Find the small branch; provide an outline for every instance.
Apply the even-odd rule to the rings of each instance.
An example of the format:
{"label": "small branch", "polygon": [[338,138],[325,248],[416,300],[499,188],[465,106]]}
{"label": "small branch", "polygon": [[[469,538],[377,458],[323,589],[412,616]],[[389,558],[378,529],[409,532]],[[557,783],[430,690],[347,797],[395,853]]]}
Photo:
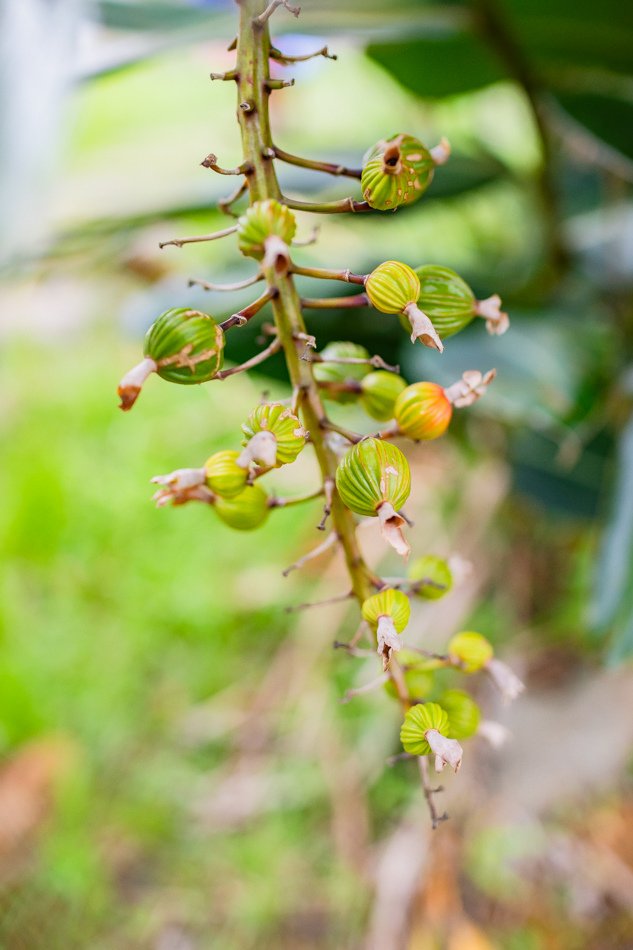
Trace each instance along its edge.
{"label": "small branch", "polygon": [[391,756],[386,759],[386,766],[392,767],[398,763],[404,761],[410,760],[417,757],[412,754],[406,752],[402,752]]}
{"label": "small branch", "polygon": [[446,812],[440,815],[437,810],[435,805],[434,796],[444,790],[442,786],[432,787],[430,781],[428,762],[427,756],[418,756],[418,764],[424,796],[426,800],[430,815],[433,831],[444,821],[448,820],[449,816]]}
{"label": "small branch", "polygon": [[336,176],[342,176],[361,180],[362,169],[353,169],[339,164],[324,162],[308,159],[288,153],[274,145],[273,150],[275,157],[288,164],[312,170],[319,171]]}
{"label": "small branch", "polygon": [[217,164],[217,156],[211,152],[200,162],[201,166],[209,169],[219,174],[228,176],[245,175],[252,174],[253,170],[252,162],[245,162],[233,169],[224,169]]}
{"label": "small branch", "polygon": [[361,213],[362,212],[369,212],[375,210],[365,201],[356,201],[350,197],[335,201],[318,203],[306,202],[290,198],[283,196],[282,200],[287,206],[293,210],[305,211],[317,213],[333,214],[347,212]]}
{"label": "small branch", "polygon": [[237,219],[238,215],[236,213],[230,210],[232,205],[248,190],[248,184],[245,178],[244,181],[237,187],[235,191],[225,198],[221,199],[217,202],[218,209],[224,213]]}
{"label": "small branch", "polygon": [[295,239],[290,243],[294,247],[300,247],[313,245],[317,242],[320,231],[320,226],[316,224],[312,229],[308,237],[300,240]]}
{"label": "small branch", "polygon": [[285,613],[291,613],[314,607],[324,606],[342,602],[347,600],[354,599],[354,595],[352,591],[348,591],[347,593],[335,596],[316,602],[305,602],[301,604],[289,606],[285,608]]}
{"label": "small branch", "polygon": [[320,487],[312,492],[301,496],[291,497],[271,497],[268,502],[268,507],[275,508],[289,507],[313,500],[322,496],[324,492],[323,487]]}
{"label": "small branch", "polygon": [[347,690],[340,700],[340,704],[348,704],[354,697],[368,693],[376,689],[386,683],[390,678],[389,672],[385,672],[365,685]]}
{"label": "small branch", "polygon": [[331,309],[354,308],[367,307],[369,303],[367,295],[363,293],[364,294],[352,295],[345,297],[319,298],[301,298],[301,306],[306,309]]}
{"label": "small branch", "polygon": [[327,45],[320,49],[310,54],[294,56],[285,54],[275,47],[271,47],[269,53],[271,59],[281,65],[290,65],[295,63],[304,62],[320,56],[333,60],[338,60],[337,54],[330,54]]}
{"label": "small branch", "polygon": [[264,88],[270,92],[290,87],[295,86],[295,79],[293,78],[289,80],[275,79],[266,79],[264,82]]}
{"label": "small branch", "polygon": [[224,332],[234,326],[241,326],[245,324],[263,308],[268,302],[276,297],[278,292],[275,288],[267,288],[265,292],[254,302],[228,318],[218,325]]}
{"label": "small branch", "polygon": [[323,554],[336,544],[339,540],[337,532],[332,532],[323,542],[284,570],[282,574],[285,578],[294,570],[301,568],[307,563]]}
{"label": "small branch", "polygon": [[274,339],[267,347],[245,362],[237,366],[223,370],[216,374],[214,379],[221,380],[241,372],[247,371],[260,364],[276,353],[280,351],[281,347],[281,343],[278,339]]}
{"label": "small branch", "polygon": [[297,18],[299,16],[301,8],[297,6],[293,6],[286,0],[273,0],[264,11],[258,16],[253,18],[252,22],[255,29],[263,28],[268,20],[277,9],[282,6]]}
{"label": "small branch", "polygon": [[322,279],[337,280],[360,285],[364,285],[366,280],[366,275],[361,275],[353,274],[349,269],[339,270],[323,268],[303,267],[292,263],[290,272],[296,275]]}
{"label": "small branch", "polygon": [[334,479],[328,475],[324,481],[323,489],[325,497],[325,504],[323,508],[323,514],[321,520],[317,526],[317,530],[324,531],[325,529],[327,520],[331,514],[335,483]]}
{"label": "small branch", "polygon": [[263,280],[264,275],[258,272],[257,274],[242,281],[224,284],[218,284],[200,279],[191,278],[188,282],[188,287],[198,286],[207,291],[230,292],[244,289],[257,283]]}
{"label": "small branch", "polygon": [[174,239],[159,243],[159,248],[163,248],[167,246],[172,246],[181,247],[186,244],[197,243],[202,243],[216,240],[237,232],[237,225],[232,227],[207,235]]}
{"label": "small branch", "polygon": [[334,358],[324,357],[320,354],[314,353],[304,358],[310,362],[357,365],[369,365],[373,367],[397,374],[400,370],[399,365],[393,365],[386,363],[381,356],[375,355],[369,358]]}
{"label": "small branch", "polygon": [[239,77],[238,71],[234,69],[226,72],[210,72],[210,79],[213,81],[219,80],[220,81],[237,81]]}
{"label": "small branch", "polygon": [[326,418],[324,418],[319,421],[320,428],[337,433],[353,444],[356,444],[367,436],[348,430]]}

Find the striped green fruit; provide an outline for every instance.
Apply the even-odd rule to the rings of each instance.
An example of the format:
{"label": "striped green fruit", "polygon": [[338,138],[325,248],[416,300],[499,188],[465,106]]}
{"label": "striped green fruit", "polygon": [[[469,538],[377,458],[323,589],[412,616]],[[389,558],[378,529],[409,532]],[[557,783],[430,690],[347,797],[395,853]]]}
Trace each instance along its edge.
{"label": "striped green fruit", "polygon": [[431,182],[436,164],[429,150],[415,137],[404,134],[397,134],[386,140],[381,140],[368,151],[364,157],[361,180],[362,195],[372,208],[380,210],[394,210],[403,205],[411,204],[420,198]]}
{"label": "striped green fruit", "polygon": [[205,463],[206,483],[212,492],[225,498],[234,498],[242,492],[246,485],[248,471],[236,463],[240,453],[234,450],[221,450],[209,457]]}
{"label": "striped green fruit", "polygon": [[419,307],[431,320],[441,339],[452,336],[468,325],[475,318],[477,301],[473,292],[466,282],[452,269],[440,265],[428,264],[416,268],[415,272],[420,281],[420,291],[417,299]]}
{"label": "striped green fruit", "polygon": [[273,199],[263,200],[252,204],[238,220],[237,228],[238,246],[241,252],[246,256],[250,256],[260,260],[264,257],[266,238],[273,236],[280,238],[286,245],[290,245],[296,230],[296,221],[293,213],[288,207]]}
{"label": "striped green fruit", "polygon": [[410,493],[411,481],[410,470],[406,457],[396,446],[379,439],[367,438],[356,444],[351,448],[339,463],[336,474],[336,487],[344,504],[353,511],[360,515],[373,517],[377,515],[377,509],[385,502],[389,502],[397,512],[404,505]]}
{"label": "striped green fruit", "polygon": [[388,588],[369,597],[362,604],[362,618],[375,628],[381,616],[387,616],[392,619],[397,632],[401,633],[406,627],[410,618],[411,608],[407,596],[400,590]]}
{"label": "striped green fruit", "polygon": [[[371,370],[370,364],[344,364],[328,362],[328,359],[360,359],[369,360],[370,354],[362,345],[351,342],[343,341],[337,341],[329,344],[320,352],[323,362],[315,362],[313,368],[314,376],[318,383],[344,384],[349,382],[354,383],[360,382]],[[324,387],[322,393],[322,397],[342,404],[355,401],[358,395],[354,392],[338,391]]]}
{"label": "striped green fruit", "polygon": [[253,530],[261,526],[267,518],[270,510],[268,503],[268,497],[265,491],[258,485],[251,485],[245,487],[239,494],[231,498],[223,498],[219,496],[214,500],[214,508],[221,520],[229,526],[237,530]]}
{"label": "striped green fruit", "polygon": [[381,312],[394,314],[402,313],[409,304],[417,302],[420,290],[420,282],[416,273],[406,264],[396,261],[387,261],[375,268],[367,278],[365,284],[365,290],[372,305]]}
{"label": "striped green fruit", "polygon": [[406,387],[406,381],[399,375],[382,370],[377,370],[367,374],[360,383],[361,391],[360,401],[367,414],[378,421],[385,421],[393,418],[395,402],[399,395]]}
{"label": "striped green fruit", "polygon": [[432,729],[446,737],[449,727],[449,718],[447,713],[442,707],[435,703],[416,704],[406,713],[400,734],[401,742],[406,752],[418,756],[423,756],[431,754],[431,749],[425,737],[426,732]]}
{"label": "striped green fruit", "polygon": [[452,689],[444,692],[438,699],[438,704],[448,713],[449,723],[449,729],[446,734],[448,738],[459,739],[469,738],[476,733],[481,718],[479,707],[467,692],[457,689]]}
{"label": "striped green fruit", "polygon": [[400,393],[394,407],[394,416],[402,434],[414,440],[433,440],[443,435],[448,427],[452,417],[453,408],[442,387],[432,382],[419,382],[409,386]]}
{"label": "striped green fruit", "polygon": [[246,437],[242,444],[246,447],[251,439],[259,433],[264,432],[271,433],[276,439],[276,448],[275,467],[293,462],[305,446],[308,434],[297,416],[293,414],[289,408],[280,403],[265,403],[256,407],[251,413],[246,423],[241,426]]}
{"label": "striped green fruit", "polygon": [[180,384],[195,384],[211,380],[223,366],[224,334],[211,315],[185,308],[173,308],[161,314],[148,330],[144,342],[144,355],[158,364],[156,371],[163,379]]}

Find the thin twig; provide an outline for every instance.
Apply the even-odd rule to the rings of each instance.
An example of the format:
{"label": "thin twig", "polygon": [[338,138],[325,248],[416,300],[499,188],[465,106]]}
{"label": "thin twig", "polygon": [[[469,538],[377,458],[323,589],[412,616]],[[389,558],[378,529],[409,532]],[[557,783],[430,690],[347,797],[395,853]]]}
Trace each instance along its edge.
{"label": "thin twig", "polygon": [[200,162],[201,166],[212,170],[218,174],[226,176],[247,175],[252,174],[253,170],[252,162],[244,162],[239,166],[233,169],[227,169],[220,167],[217,163],[217,156],[211,152]]}
{"label": "thin twig", "polygon": [[427,756],[418,756],[418,764],[424,796],[426,800],[431,819],[433,831],[437,828],[440,823],[449,819],[449,815],[445,812],[439,815],[435,805],[434,796],[444,790],[443,786],[432,787],[430,781],[428,762]]}
{"label": "thin twig", "polygon": [[337,532],[332,532],[322,543],[300,558],[294,563],[285,569],[282,573],[284,577],[288,576],[292,571],[300,568],[310,561],[324,553],[336,544],[339,540]]}
{"label": "thin twig", "polygon": [[312,229],[308,237],[304,239],[293,239],[291,243],[293,247],[301,247],[313,245],[317,242],[320,231],[320,226],[316,224]]}
{"label": "thin twig", "polygon": [[271,47],[269,52],[270,58],[281,65],[290,65],[295,63],[304,62],[320,56],[333,60],[337,60],[339,56],[330,53],[327,45],[312,53],[303,55],[289,55],[285,54],[275,47]]}
{"label": "thin twig", "polygon": [[301,8],[297,6],[293,6],[286,0],[271,0],[271,2],[259,16],[253,18],[252,23],[255,28],[263,28],[268,20],[277,9],[282,6],[297,18],[299,16]]}
{"label": "thin twig", "polygon": [[303,267],[293,263],[291,266],[291,272],[296,275],[322,279],[337,280],[355,284],[365,285],[367,275],[360,275],[354,274],[348,269],[339,270],[323,268]]}
{"label": "thin twig", "polygon": [[221,371],[215,375],[214,379],[221,380],[241,372],[246,371],[260,364],[276,353],[281,349],[281,344],[278,339],[274,339],[266,348],[258,353],[242,364]]}
{"label": "thin twig", "polygon": [[370,212],[374,210],[366,201],[357,201],[350,197],[335,201],[316,203],[303,201],[283,196],[282,200],[287,206],[293,210],[305,211],[317,213],[333,214],[347,212],[359,213]]}
{"label": "thin twig", "polygon": [[348,177],[356,179],[360,179],[362,174],[362,169],[354,169],[338,164],[303,158],[284,151],[277,146],[273,146],[274,156],[288,164],[312,170],[320,171],[331,175]]}
{"label": "thin twig", "polygon": [[348,689],[340,700],[340,704],[348,704],[354,697],[365,694],[374,690],[388,682],[390,677],[388,672],[384,672],[376,678],[368,683],[359,687]]}
{"label": "thin twig", "polygon": [[319,487],[319,488],[310,493],[301,496],[291,497],[271,497],[268,502],[268,507],[273,508],[279,508],[288,507],[310,501],[320,497],[323,495],[323,487]]}
{"label": "thin twig", "polygon": [[236,225],[231,227],[208,235],[197,236],[175,239],[159,243],[159,248],[163,248],[167,246],[175,246],[180,248],[184,245],[194,243],[200,243],[212,241],[219,239],[234,233],[238,230]]}
{"label": "thin twig", "polygon": [[340,309],[359,308],[368,306],[369,302],[367,295],[365,293],[343,297],[319,298],[301,298],[301,306],[306,309]]}
{"label": "thin twig", "polygon": [[245,324],[263,308],[268,302],[276,297],[278,293],[277,289],[273,287],[268,287],[264,293],[251,304],[232,315],[223,322],[219,324],[220,328],[225,332],[234,326],[241,326]]}
{"label": "thin twig", "polygon": [[296,605],[292,605],[285,608],[285,613],[292,613],[314,607],[326,606],[346,601],[354,598],[354,594],[351,590],[343,594],[337,595],[320,601],[312,602],[306,602]]}
{"label": "thin twig", "polygon": [[248,190],[248,183],[245,178],[236,189],[230,195],[225,198],[218,200],[217,205],[219,210],[232,217],[237,218],[238,214],[230,209],[233,204],[238,201],[241,196]]}
{"label": "thin twig", "polygon": [[242,281],[224,284],[218,284],[201,279],[190,278],[188,282],[188,287],[198,286],[207,291],[227,292],[231,292],[244,289],[257,283],[264,279],[262,272],[257,274]]}

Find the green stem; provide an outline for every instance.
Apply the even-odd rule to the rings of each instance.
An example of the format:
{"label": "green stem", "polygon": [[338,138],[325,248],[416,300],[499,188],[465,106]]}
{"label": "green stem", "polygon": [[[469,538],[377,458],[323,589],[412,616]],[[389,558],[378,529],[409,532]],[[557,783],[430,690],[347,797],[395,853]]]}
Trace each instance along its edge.
{"label": "green stem", "polygon": [[[269,121],[268,98],[271,93],[268,87],[270,42],[267,22],[261,25],[252,22],[267,9],[265,0],[241,0],[237,50],[238,94],[238,117],[241,133],[244,160],[253,167],[248,177],[250,202],[268,199],[282,200],[273,160],[269,157],[273,147]],[[267,268],[265,274],[269,286],[277,290],[272,307],[279,340],[283,348],[292,386],[302,394],[300,410],[305,426],[309,431],[324,481],[335,477],[337,458],[326,442],[322,425],[325,415],[310,364],[300,359],[296,344],[297,334],[306,334],[299,297],[291,273],[276,273],[274,268]],[[334,530],[342,547],[355,596],[362,602],[372,593],[371,572],[363,559],[357,542],[354,518],[334,491],[332,510]],[[248,109],[241,108],[242,103],[248,103]]]}

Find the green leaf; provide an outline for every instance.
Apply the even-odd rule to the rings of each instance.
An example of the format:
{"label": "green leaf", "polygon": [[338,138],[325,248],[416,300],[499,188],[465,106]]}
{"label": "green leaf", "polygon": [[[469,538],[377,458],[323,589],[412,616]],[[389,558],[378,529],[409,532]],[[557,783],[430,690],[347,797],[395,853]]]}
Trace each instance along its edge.
{"label": "green leaf", "polygon": [[628,101],[622,99],[596,93],[564,93],[557,95],[557,99],[566,112],[575,120],[604,142],[633,162],[633,99]]}

